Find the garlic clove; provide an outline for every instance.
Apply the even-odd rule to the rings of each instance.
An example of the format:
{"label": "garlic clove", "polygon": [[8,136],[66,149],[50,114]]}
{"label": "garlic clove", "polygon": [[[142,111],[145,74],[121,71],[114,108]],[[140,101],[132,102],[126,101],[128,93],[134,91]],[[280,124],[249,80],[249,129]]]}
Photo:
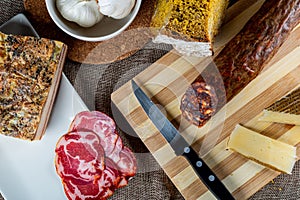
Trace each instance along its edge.
{"label": "garlic clove", "polygon": [[56,4],[57,8],[63,17],[68,20],[74,22],[83,27],[90,27],[101,21],[104,16],[99,10],[99,8],[96,0],[56,0]]}
{"label": "garlic clove", "polygon": [[115,19],[120,19],[124,18],[129,15],[135,4],[135,0],[98,0],[98,4],[100,8],[100,12],[104,15],[111,17]]}

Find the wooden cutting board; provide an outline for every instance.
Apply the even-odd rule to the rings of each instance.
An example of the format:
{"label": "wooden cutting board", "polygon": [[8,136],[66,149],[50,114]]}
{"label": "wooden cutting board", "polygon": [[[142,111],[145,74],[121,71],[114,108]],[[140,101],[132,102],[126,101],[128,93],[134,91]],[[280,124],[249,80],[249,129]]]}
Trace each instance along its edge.
{"label": "wooden cutting board", "polygon": [[[266,168],[237,154],[226,149],[226,143],[231,132],[238,123],[270,137],[295,145],[300,143],[300,126],[295,126],[262,122],[258,120],[264,108],[280,98],[293,89],[300,86],[300,29],[298,25],[276,55],[260,75],[245,88],[220,111],[202,128],[198,128],[185,122],[181,117],[181,113],[179,109],[180,99],[188,86],[212,58],[194,58],[181,56],[174,51],[170,52],[134,78],[154,102],[158,102],[168,115],[169,119],[176,125],[183,136],[192,143],[192,147],[198,152],[232,193],[236,199],[245,199],[249,197],[277,176],[278,172]],[[209,192],[197,176],[187,161],[181,156],[177,157],[161,134],[150,121],[133,95],[130,82],[128,82],[112,94],[112,101],[124,116],[177,188],[186,199],[214,199],[213,195]],[[259,8],[263,4],[262,0],[241,0],[228,10],[226,22],[216,40],[215,45],[216,53],[243,27],[246,22]]]}

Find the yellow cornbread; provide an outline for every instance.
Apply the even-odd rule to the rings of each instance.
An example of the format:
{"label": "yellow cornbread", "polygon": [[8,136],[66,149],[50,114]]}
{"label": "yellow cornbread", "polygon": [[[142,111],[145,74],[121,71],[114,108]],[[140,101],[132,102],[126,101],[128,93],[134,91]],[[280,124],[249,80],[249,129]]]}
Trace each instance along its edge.
{"label": "yellow cornbread", "polygon": [[154,42],[161,42],[175,45],[175,49],[179,50],[179,52],[190,55],[203,56],[207,56],[212,55],[212,43],[215,35],[217,34],[222,22],[223,17],[225,16],[225,12],[228,5],[228,0],[158,0],[156,7],[156,10],[153,16],[151,25],[156,31]]}

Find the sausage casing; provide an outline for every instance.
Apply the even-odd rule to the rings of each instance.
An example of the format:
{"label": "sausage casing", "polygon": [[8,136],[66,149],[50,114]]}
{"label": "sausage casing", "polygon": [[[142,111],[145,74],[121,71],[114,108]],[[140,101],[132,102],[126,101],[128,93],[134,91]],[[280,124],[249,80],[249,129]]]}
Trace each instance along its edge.
{"label": "sausage casing", "polygon": [[[211,67],[207,66],[196,79],[192,83],[188,88],[182,98],[180,107],[183,117],[192,123],[200,127],[204,125],[211,117],[215,113],[243,89],[257,76],[276,53],[287,38],[291,31],[298,25],[300,18],[300,0],[267,0],[248,22],[238,34],[230,41],[226,45],[218,55],[214,58],[213,62],[220,73],[210,73]],[[221,79],[216,76],[222,77]]]}

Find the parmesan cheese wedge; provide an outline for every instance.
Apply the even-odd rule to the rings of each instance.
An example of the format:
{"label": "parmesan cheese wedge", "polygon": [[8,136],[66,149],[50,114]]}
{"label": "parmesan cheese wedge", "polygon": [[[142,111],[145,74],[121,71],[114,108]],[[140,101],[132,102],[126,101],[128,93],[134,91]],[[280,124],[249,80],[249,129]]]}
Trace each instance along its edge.
{"label": "parmesan cheese wedge", "polygon": [[265,136],[254,131],[248,129],[240,125],[237,125],[230,136],[227,146],[230,149],[237,152],[250,159],[260,164],[278,171],[286,173],[291,174],[294,165],[297,159],[296,152],[296,147]]}
{"label": "parmesan cheese wedge", "polygon": [[259,119],[259,120],[264,121],[281,123],[297,125],[300,125],[300,87],[290,93],[263,110],[263,114]]}

